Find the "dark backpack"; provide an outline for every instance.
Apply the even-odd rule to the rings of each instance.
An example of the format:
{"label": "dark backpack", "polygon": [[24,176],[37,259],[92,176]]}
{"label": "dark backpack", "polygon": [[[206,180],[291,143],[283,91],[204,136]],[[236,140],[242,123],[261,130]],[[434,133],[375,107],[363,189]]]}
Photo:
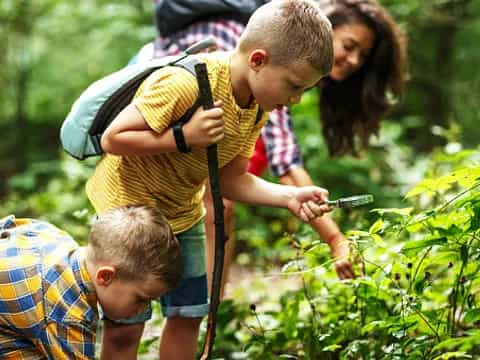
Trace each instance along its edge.
{"label": "dark backpack", "polygon": [[155,20],[158,32],[164,37],[170,36],[175,33],[186,28],[187,26],[200,21],[206,21],[214,19],[222,19],[235,20],[245,25],[254,11],[260,6],[269,1],[267,0],[160,0],[156,2],[155,13]]}

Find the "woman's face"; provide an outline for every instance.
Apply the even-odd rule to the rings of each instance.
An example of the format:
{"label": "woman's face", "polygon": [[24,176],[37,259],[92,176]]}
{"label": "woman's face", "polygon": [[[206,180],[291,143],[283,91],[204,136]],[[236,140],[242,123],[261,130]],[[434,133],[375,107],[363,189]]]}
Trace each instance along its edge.
{"label": "woman's face", "polygon": [[336,26],[333,30],[334,62],[330,77],[336,81],[343,81],[356,71],[362,67],[369,54],[375,42],[375,34],[369,27],[361,23],[354,23],[352,24],[345,24]]}

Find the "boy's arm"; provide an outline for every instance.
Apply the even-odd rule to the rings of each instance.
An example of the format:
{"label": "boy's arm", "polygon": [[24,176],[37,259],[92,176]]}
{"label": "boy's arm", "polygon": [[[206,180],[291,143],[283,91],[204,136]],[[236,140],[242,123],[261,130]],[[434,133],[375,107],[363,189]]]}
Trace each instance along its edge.
{"label": "boy's arm", "polygon": [[[186,70],[171,66],[167,66],[154,72],[143,82],[131,104],[124,108],[111,123],[102,136],[101,144],[105,152],[120,155],[152,155],[177,151],[171,126],[181,119],[196,102],[198,95],[198,86],[196,78]],[[186,144],[191,147],[204,147],[220,140],[223,136],[222,103],[217,101],[216,107],[205,111],[200,107],[183,127],[183,132]]]}
{"label": "boy's arm", "polygon": [[157,133],[148,126],[143,116],[134,104],[129,104],[126,108],[122,110],[104,132],[101,139],[101,144],[102,148],[105,152],[117,155],[149,155],[157,153],[170,152],[176,151],[176,146],[172,130],[167,130],[162,133]]}
{"label": "boy's arm", "polygon": [[[337,274],[340,279],[354,278],[354,273],[352,265],[349,259],[349,255],[350,251],[348,242],[334,221],[328,216],[322,216],[311,221],[310,224],[314,229],[329,246],[332,256],[335,260],[335,266]],[[279,178],[280,182],[285,185],[304,186],[308,186],[313,185],[313,181],[307,171],[302,167],[291,167],[287,173]]]}
{"label": "boy's arm", "polygon": [[301,187],[288,186],[271,183],[246,172],[248,161],[246,157],[238,156],[224,167],[220,170],[222,191],[224,196],[229,199],[249,204],[255,205],[287,208],[295,215],[304,221],[310,221],[326,212],[331,210],[329,206],[321,203],[326,201],[328,197],[328,192],[324,189],[315,186]]}
{"label": "boy's arm", "polygon": [[[138,108],[132,103],[122,110],[104,132],[101,139],[101,146],[105,152],[117,155],[151,155],[169,152],[178,152],[173,134],[173,130],[169,128],[160,133],[155,131],[149,127],[144,117]],[[223,110],[221,109],[222,103],[219,101],[215,103],[216,107],[205,111],[201,108],[197,109],[190,121],[183,126],[183,130],[186,144],[194,148],[203,148],[219,141],[223,138]]]}

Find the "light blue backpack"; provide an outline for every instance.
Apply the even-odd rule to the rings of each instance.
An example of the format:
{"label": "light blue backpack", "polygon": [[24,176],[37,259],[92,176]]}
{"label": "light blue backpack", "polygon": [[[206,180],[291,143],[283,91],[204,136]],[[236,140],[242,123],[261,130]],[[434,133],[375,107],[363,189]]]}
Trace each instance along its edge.
{"label": "light blue backpack", "polygon": [[[152,72],[166,66],[178,66],[185,69],[195,76],[195,65],[201,62],[193,54],[215,46],[215,41],[210,37],[193,45],[180,55],[155,59],[145,62],[128,65],[120,70],[91,84],[74,103],[70,112],[62,124],[60,135],[61,142],[64,150],[73,157],[82,160],[91,156],[101,155],[103,151],[100,144],[100,140],[103,133],[108,126],[115,118],[132,100],[139,86]],[[189,109],[179,121],[187,122],[200,105],[199,100]]]}

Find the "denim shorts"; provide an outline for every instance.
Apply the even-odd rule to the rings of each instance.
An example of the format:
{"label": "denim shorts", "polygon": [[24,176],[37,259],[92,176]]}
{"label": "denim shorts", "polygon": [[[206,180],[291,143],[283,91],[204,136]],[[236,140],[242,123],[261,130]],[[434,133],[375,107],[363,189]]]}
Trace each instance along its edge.
{"label": "denim shorts", "polygon": [[[175,316],[192,318],[203,317],[207,315],[209,310],[207,281],[205,269],[205,229],[203,220],[191,228],[181,233],[176,235],[180,244],[184,267],[182,278],[175,288],[158,299],[161,303],[164,317],[171,317]],[[127,319],[111,320],[115,323],[124,324],[129,324],[142,323],[150,319],[152,315],[152,310],[150,304],[145,311],[133,317]]]}

